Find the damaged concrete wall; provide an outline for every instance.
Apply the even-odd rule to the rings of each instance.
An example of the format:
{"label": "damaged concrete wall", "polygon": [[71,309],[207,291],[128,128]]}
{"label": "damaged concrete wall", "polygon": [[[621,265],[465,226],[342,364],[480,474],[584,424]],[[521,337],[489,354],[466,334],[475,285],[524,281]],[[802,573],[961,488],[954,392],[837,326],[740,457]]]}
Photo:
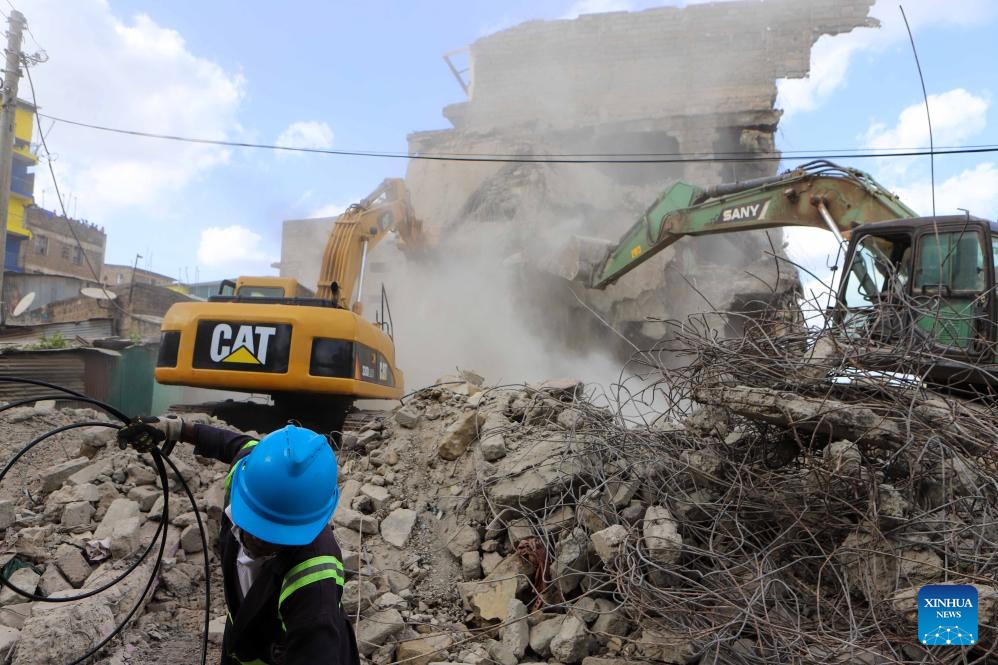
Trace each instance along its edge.
{"label": "damaged concrete wall", "polygon": [[[773,153],[780,111],[774,108],[777,79],[807,76],[812,45],[822,34],[836,34],[877,23],[867,16],[873,0],[732,2],[582,16],[576,20],[532,21],[480,39],[470,46],[472,84],[468,101],[444,109],[454,129],[410,134],[410,152],[418,154],[591,155],[645,154],[709,156],[735,152]],[[667,186],[678,179],[705,185],[775,174],[777,161],[640,164],[560,164],[478,163],[413,160],[405,175],[418,216],[444,235],[472,223],[513,223],[520,228],[497,248],[511,255],[526,248],[558,248],[571,232],[616,239]],[[709,297],[730,287],[732,272],[756,263],[783,240],[778,232],[759,233],[685,241],[642,267],[605,293],[587,292],[584,300],[639,343],[661,338],[663,326],[646,322],[646,316],[673,317],[708,306],[678,275],[698,274],[697,288]],[[724,266],[723,279],[710,279],[710,265]],[[756,276],[768,269],[755,264],[751,270]]]}

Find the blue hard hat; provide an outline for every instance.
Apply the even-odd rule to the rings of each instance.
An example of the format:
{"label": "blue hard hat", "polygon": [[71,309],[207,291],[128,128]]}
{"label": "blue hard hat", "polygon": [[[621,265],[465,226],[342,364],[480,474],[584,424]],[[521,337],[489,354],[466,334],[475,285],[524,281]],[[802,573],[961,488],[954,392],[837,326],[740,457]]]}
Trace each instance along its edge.
{"label": "blue hard hat", "polygon": [[338,502],[339,492],[337,481],[338,468],[335,455],[326,438],[308,429],[289,425],[265,436],[246,457],[238,461],[233,471],[230,499],[232,520],[239,528],[264,541],[280,545],[304,545],[313,541],[327,524]]}

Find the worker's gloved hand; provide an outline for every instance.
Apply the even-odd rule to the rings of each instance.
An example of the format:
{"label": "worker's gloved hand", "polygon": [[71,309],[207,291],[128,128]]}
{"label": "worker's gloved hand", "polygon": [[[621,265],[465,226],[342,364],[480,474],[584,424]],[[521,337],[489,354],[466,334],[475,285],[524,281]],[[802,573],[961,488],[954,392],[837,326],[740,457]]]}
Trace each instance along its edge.
{"label": "worker's gloved hand", "polygon": [[130,446],[139,452],[148,452],[159,443],[165,443],[164,451],[168,453],[176,442],[180,441],[184,421],[179,416],[168,415],[159,417],[140,417],[135,419],[127,425],[118,430],[117,438],[120,449],[125,449]]}

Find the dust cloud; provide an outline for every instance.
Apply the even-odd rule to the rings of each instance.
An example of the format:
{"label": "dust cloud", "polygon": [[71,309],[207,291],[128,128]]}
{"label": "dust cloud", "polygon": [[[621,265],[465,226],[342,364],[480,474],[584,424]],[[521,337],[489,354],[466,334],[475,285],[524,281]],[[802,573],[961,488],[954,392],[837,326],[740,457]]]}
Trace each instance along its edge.
{"label": "dust cloud", "polygon": [[[525,269],[518,252],[510,245],[507,225],[472,225],[451,236],[448,243],[421,261],[378,258],[391,266],[391,271],[373,276],[372,285],[381,277],[389,294],[398,365],[404,370],[408,390],[434,383],[442,374],[453,373],[456,369],[471,370],[483,375],[489,385],[540,381],[552,378],[571,378],[608,385],[620,378],[621,364],[607,352],[570,350],[564,341],[545,333],[531,317],[537,316],[536,308],[526,305],[536,275]],[[552,303],[551,316],[557,316],[557,305]],[[397,248],[384,248],[389,252],[398,252]]]}

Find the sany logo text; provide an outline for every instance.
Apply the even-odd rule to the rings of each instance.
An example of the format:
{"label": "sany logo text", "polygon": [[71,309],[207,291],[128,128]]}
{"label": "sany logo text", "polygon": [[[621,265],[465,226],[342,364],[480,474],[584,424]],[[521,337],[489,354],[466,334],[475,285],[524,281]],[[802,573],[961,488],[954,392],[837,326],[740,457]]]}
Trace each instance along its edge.
{"label": "sany logo text", "polygon": [[276,334],[278,328],[270,326],[239,325],[233,331],[233,326],[221,322],[214,327],[211,338],[210,357],[213,362],[234,362],[239,363],[266,364],[270,338]]}

